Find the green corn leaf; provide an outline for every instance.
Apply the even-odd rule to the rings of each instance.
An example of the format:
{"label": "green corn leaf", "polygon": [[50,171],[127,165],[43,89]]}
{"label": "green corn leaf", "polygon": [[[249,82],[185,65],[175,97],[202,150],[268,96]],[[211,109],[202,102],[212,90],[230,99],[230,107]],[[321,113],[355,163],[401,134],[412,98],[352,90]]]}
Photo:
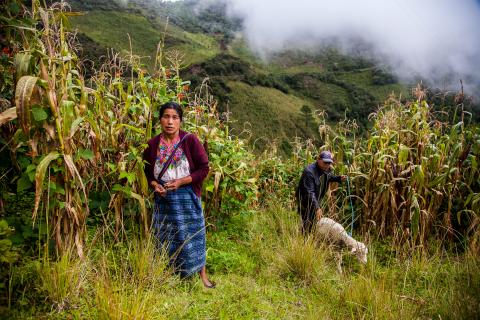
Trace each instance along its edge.
{"label": "green corn leaf", "polygon": [[86,149],[79,149],[77,153],[78,156],[83,159],[88,160],[93,160],[94,156],[94,155],[93,151]]}
{"label": "green corn leaf", "polygon": [[75,119],[72,124],[70,130],[69,137],[72,138],[74,136],[80,125],[83,121],[83,118],[80,117],[80,118]]}
{"label": "green corn leaf", "polygon": [[127,129],[131,130],[140,134],[144,134],[145,131],[143,129],[133,126],[126,124],[120,124],[117,126],[117,130],[118,130],[123,127],[127,128]]}
{"label": "green corn leaf", "polygon": [[401,144],[399,148],[398,159],[399,164],[404,165],[406,162],[408,158],[409,152],[409,148],[406,146],[402,144]]}
{"label": "green corn leaf", "polygon": [[132,95],[127,95],[127,100],[126,98],[125,106],[123,110],[123,116],[127,115],[129,110],[130,110],[130,107],[134,98]]}
{"label": "green corn leaf", "polygon": [[415,171],[414,175],[419,184],[422,185],[424,184],[424,179],[425,177],[422,165],[419,165],[415,166]]}
{"label": "green corn leaf", "polygon": [[97,138],[97,139],[101,139],[99,138],[103,135],[101,135],[101,131],[99,126],[96,120],[90,117],[86,117],[85,119],[90,125],[90,126]]}
{"label": "green corn leaf", "polygon": [[17,53],[14,58],[14,67],[15,65],[16,75],[17,79],[27,75],[30,68],[30,63],[32,56],[31,54],[27,53]]}
{"label": "green corn leaf", "polygon": [[17,193],[22,191],[30,189],[33,185],[28,177],[29,176],[22,176],[21,178],[17,180]]}
{"label": "green corn leaf", "polygon": [[65,135],[69,134],[70,129],[75,118],[75,113],[74,109],[75,105],[75,102],[68,100],[63,100],[61,103],[60,108],[63,120],[64,126],[63,125],[64,130],[63,130]]}
{"label": "green corn leaf", "polygon": [[46,120],[48,118],[48,114],[47,113],[44,109],[39,106],[33,106],[31,110],[34,120],[39,122],[42,121]]}

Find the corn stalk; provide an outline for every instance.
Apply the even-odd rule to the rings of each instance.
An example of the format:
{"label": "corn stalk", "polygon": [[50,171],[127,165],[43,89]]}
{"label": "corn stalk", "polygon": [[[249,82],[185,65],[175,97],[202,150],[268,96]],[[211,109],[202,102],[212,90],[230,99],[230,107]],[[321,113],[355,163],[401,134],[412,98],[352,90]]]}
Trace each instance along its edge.
{"label": "corn stalk", "polygon": [[321,128],[325,144],[324,148],[333,149],[337,157],[340,171],[347,172],[353,177],[354,194],[358,197],[357,208],[360,212],[360,224],[362,232],[367,232],[372,225],[376,225],[376,232],[380,237],[393,236],[398,243],[407,243],[424,247],[432,235],[451,240],[462,235],[478,235],[478,211],[480,213],[478,185],[480,172],[478,166],[480,133],[477,126],[469,126],[463,121],[465,117],[460,106],[450,113],[450,122],[440,121],[424,99],[425,94],[417,87],[417,100],[404,104],[393,98],[388,99],[384,106],[371,116],[373,127],[366,139],[361,140],[351,136],[355,130],[345,130],[345,123],[340,123],[333,129],[327,125]]}

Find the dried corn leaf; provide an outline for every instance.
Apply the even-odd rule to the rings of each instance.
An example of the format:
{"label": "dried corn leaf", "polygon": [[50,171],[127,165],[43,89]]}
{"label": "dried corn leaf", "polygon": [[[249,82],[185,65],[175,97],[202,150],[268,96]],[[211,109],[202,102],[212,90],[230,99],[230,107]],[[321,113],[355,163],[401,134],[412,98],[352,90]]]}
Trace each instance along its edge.
{"label": "dried corn leaf", "polygon": [[4,124],[17,118],[17,116],[16,107],[11,107],[13,108],[10,108],[1,113],[0,114],[0,126]]}
{"label": "dried corn leaf", "polygon": [[36,83],[38,79],[37,77],[29,76],[24,76],[18,81],[15,93],[15,100],[17,115],[21,126],[25,134],[28,135],[31,120],[30,113],[30,102],[33,92]]}

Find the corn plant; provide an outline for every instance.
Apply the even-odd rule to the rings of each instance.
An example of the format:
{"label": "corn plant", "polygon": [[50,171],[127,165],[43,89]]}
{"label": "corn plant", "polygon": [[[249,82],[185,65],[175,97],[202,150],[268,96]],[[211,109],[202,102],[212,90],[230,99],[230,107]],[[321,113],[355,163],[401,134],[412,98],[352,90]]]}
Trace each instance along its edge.
{"label": "corn plant", "polygon": [[338,124],[335,128],[325,125],[321,131],[325,140],[325,147],[333,149],[339,161],[339,171],[348,172],[353,178],[354,191],[360,211],[360,227],[365,233],[372,225],[376,225],[378,236],[393,236],[400,243],[424,246],[429,237],[435,234],[444,239],[451,239],[461,236],[459,231],[478,239],[478,214],[479,210],[478,193],[478,146],[479,132],[478,127],[468,126],[466,114],[461,112],[461,108],[450,112],[450,122],[440,121],[431,107],[427,103],[421,90],[417,89],[417,100],[405,104],[391,97],[372,117],[373,126],[369,135],[363,139],[355,139],[352,128],[345,130],[345,122]]}
{"label": "corn plant", "polygon": [[[149,230],[148,200],[150,195],[143,171],[142,152],[148,139],[159,132],[158,107],[168,101],[178,101],[186,107],[184,128],[195,133],[203,140],[209,143],[208,150],[211,162],[211,174],[205,185],[206,214],[228,212],[238,207],[245,207],[257,199],[257,187],[252,165],[253,155],[240,139],[229,137],[227,127],[220,124],[214,103],[209,94],[201,91],[190,100],[188,81],[184,81],[179,77],[180,56],[178,52],[164,53],[163,45],[159,44],[155,65],[156,69],[150,74],[132,50],[126,57],[111,52],[101,67],[94,72],[87,86],[74,49],[76,45],[72,35],[68,31],[68,8],[62,3],[44,9],[34,0],[31,13],[32,19],[41,21],[41,29],[28,29],[29,39],[14,59],[24,64],[17,67],[18,77],[15,94],[19,130],[16,136],[17,144],[28,146],[31,161],[23,174],[34,179],[36,192],[33,215],[35,219],[39,212],[44,212],[52,228],[51,232],[60,253],[75,245],[79,256],[83,256],[86,220],[89,212],[89,192],[106,192],[110,194],[109,209],[114,212],[115,238],[122,234],[125,212],[129,208],[144,235]],[[5,113],[5,121],[11,120]]]}
{"label": "corn plant", "polygon": [[255,164],[259,187],[262,191],[260,195],[262,201],[272,197],[284,199],[285,203],[291,206],[293,205],[295,191],[300,176],[305,165],[314,161],[317,151],[311,140],[304,141],[303,143],[299,137],[295,137],[293,141],[293,151],[291,157],[287,159],[282,158],[279,153],[276,144],[272,143],[265,152],[257,158],[256,164]]}
{"label": "corn plant", "polygon": [[[88,198],[86,189],[80,172],[86,170],[76,141],[81,140],[83,133],[82,119],[79,115],[78,107],[86,103],[85,86],[75,64],[75,54],[70,50],[65,28],[66,17],[62,10],[62,4],[48,9],[41,8],[37,2],[33,2],[31,15],[43,23],[43,30],[30,29],[32,36],[30,41],[24,46],[24,50],[17,55],[16,59],[27,66],[18,66],[16,71],[32,70],[32,74],[19,76],[15,91],[15,102],[19,125],[22,131],[17,133],[23,136],[30,149],[30,154],[33,160],[31,165],[35,170],[35,187],[36,191],[33,214],[35,221],[43,197],[43,207],[53,228],[52,233],[60,252],[75,246],[79,256],[83,256],[83,241],[85,229],[85,221],[88,214]],[[28,64],[34,65],[31,69]]]}
{"label": "corn plant", "polygon": [[[142,107],[139,113],[131,103],[143,103],[147,95],[158,89],[143,92],[136,85],[146,82],[127,82],[126,89],[116,73],[113,77],[103,69],[96,74],[95,89],[86,88],[73,47],[72,36],[65,30],[68,22],[63,4],[53,6],[47,9],[40,7],[38,2],[33,2],[31,15],[42,22],[43,30],[30,29],[31,36],[17,60],[34,67],[20,66],[16,70],[31,70],[32,74],[19,76],[15,92],[16,110],[20,129],[16,138],[29,146],[32,160],[28,170],[35,172],[35,189],[36,193],[33,214],[35,220],[41,204],[53,229],[51,231],[60,252],[76,245],[78,255],[83,257],[83,243],[85,235],[85,223],[89,212],[88,191],[100,186],[112,191],[111,205],[116,214],[117,234],[121,221],[121,210],[125,197],[139,201],[140,221],[145,232],[148,228],[144,198],[147,189],[141,156],[142,146],[148,126],[152,122],[141,121],[142,116],[147,119],[152,117],[142,113],[151,109]],[[135,96],[138,91],[143,95]],[[114,178],[106,179],[110,175]]]}
{"label": "corn plant", "polygon": [[257,179],[255,175],[254,155],[250,149],[243,140],[228,135],[228,125],[220,122],[216,109],[216,105],[208,91],[194,100],[193,105],[187,112],[185,125],[186,129],[197,134],[204,143],[207,149],[210,165],[210,173],[204,184],[204,200],[206,204],[206,218],[216,215],[228,215],[241,210],[247,209],[257,201],[258,195]]}

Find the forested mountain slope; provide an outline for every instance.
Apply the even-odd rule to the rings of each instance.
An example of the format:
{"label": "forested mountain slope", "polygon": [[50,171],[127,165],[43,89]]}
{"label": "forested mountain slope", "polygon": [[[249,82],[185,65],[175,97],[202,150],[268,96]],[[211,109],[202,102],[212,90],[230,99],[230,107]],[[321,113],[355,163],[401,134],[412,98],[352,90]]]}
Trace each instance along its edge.
{"label": "forested mountain slope", "polygon": [[328,121],[337,121],[345,118],[354,119],[361,127],[366,128],[368,115],[377,109],[390,94],[405,97],[410,95],[409,84],[401,84],[386,68],[359,56],[344,56],[333,48],[320,48],[310,51],[287,51],[277,54],[267,61],[263,61],[252,53],[241,36],[242,21],[228,18],[225,6],[219,3],[202,6],[195,0],[172,2],[137,0],[125,2],[117,1],[70,1],[73,11],[82,12],[79,16],[72,17],[72,28],[77,31],[83,47],[83,56],[99,65],[102,57],[110,47],[124,55],[130,52],[130,42],[134,53],[139,55],[148,69],[153,67],[157,44],[163,40],[166,52],[180,52],[182,59],[182,78],[191,81],[194,89],[207,77],[213,93],[219,102],[218,110],[227,114],[235,133],[246,132],[259,142],[255,146],[261,150],[267,141],[275,141],[287,154],[291,148],[292,137],[314,138],[319,143],[318,122],[313,115],[325,111]]}

